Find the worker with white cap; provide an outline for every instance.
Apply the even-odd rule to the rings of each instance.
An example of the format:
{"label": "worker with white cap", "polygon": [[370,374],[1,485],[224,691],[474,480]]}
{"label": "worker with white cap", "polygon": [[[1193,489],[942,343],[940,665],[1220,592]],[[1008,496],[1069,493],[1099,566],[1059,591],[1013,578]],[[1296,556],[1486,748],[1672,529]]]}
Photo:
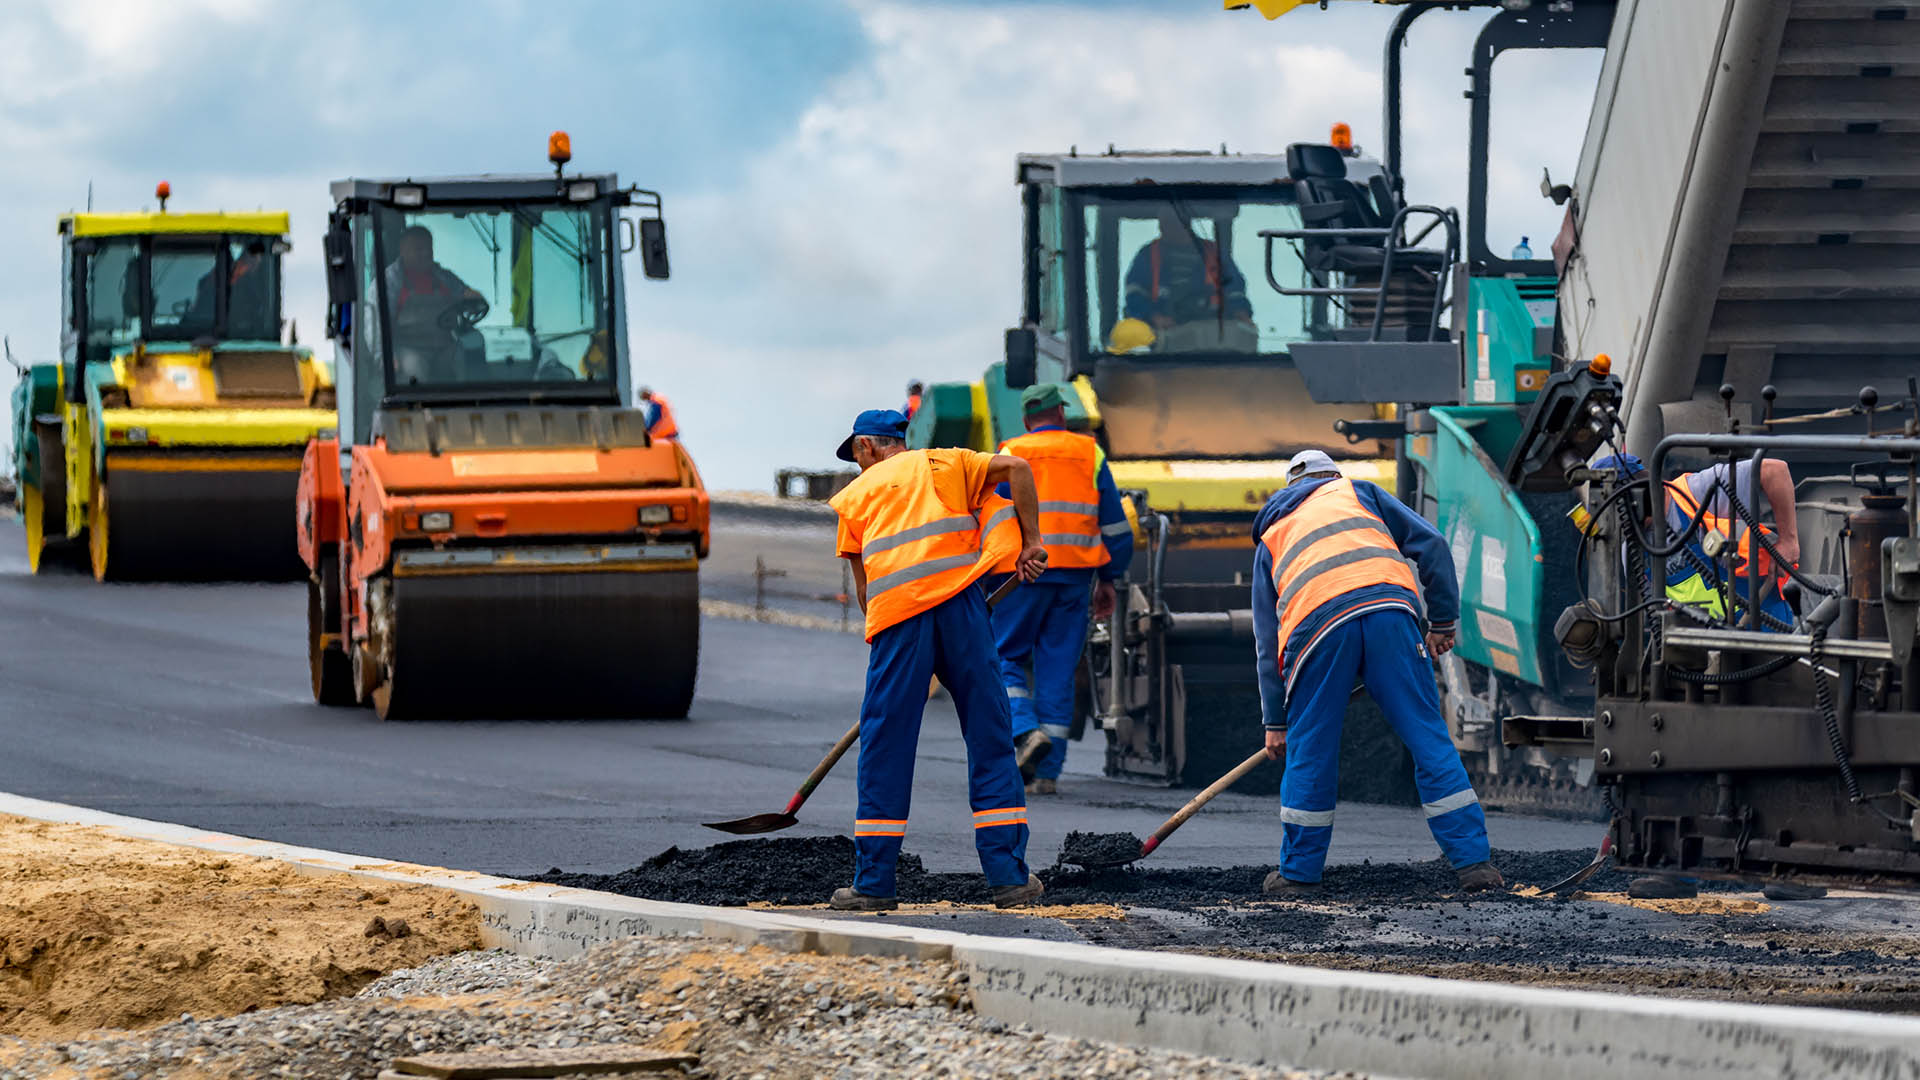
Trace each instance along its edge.
{"label": "worker with white cap", "polygon": [[[1450,550],[1436,528],[1372,482],[1347,480],[1326,453],[1311,449],[1297,454],[1287,466],[1288,485],[1269,500],[1256,519],[1252,606],[1257,668],[1268,754],[1286,761],[1281,794],[1284,835],[1278,870],[1268,875],[1262,890],[1281,895],[1317,890],[1332,833],[1342,723],[1356,680],[1363,682],[1413,756],[1416,785],[1430,830],[1466,892],[1502,887],[1504,880],[1491,863],[1485,817],[1442,718],[1431,658],[1453,648],[1460,598]],[[1427,626],[1423,641],[1418,600],[1424,595]]]}

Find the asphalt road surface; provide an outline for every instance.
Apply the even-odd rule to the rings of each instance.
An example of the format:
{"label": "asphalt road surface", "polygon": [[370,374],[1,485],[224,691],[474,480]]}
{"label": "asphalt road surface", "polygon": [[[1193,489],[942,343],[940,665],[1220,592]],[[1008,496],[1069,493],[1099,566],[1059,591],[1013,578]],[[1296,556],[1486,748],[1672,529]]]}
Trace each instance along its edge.
{"label": "asphalt road surface", "polygon": [[[517,875],[554,867],[603,872],[626,868],[672,845],[701,846],[727,838],[697,823],[781,809],[801,777],[857,715],[866,649],[859,636],[711,618],[704,621],[699,693],[688,721],[458,722],[383,724],[368,710],[319,707],[308,698],[302,585],[101,585],[76,572],[30,576],[17,521],[0,529],[0,790],[209,829],[384,858]],[[1148,833],[1187,796],[1100,779],[1100,747],[1092,741],[1074,744],[1061,797],[1034,800],[1031,860],[1046,864],[1069,829]],[[923,733],[908,846],[937,871],[975,869],[961,745],[952,711],[942,698],[931,705]],[[820,527],[721,518],[704,586],[709,595],[751,599],[754,551],[784,552],[816,575],[801,601],[824,613],[836,607],[820,596],[836,574]],[[1274,859],[1279,836],[1277,800],[1226,795],[1153,856],[1167,866],[1255,863]],[[1425,859],[1436,854],[1417,810],[1343,805],[1333,846],[1333,861]],[[1540,850],[1587,847],[1598,841],[1598,825],[1490,815],[1496,847]],[[855,809],[851,759],[822,785],[790,836],[847,832]]]}

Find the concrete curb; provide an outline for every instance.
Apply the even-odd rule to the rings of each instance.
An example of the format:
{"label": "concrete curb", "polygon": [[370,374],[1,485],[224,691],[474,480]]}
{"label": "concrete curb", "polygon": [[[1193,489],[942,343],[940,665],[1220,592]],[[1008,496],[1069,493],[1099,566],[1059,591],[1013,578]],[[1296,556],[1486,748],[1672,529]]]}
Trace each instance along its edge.
{"label": "concrete curb", "polygon": [[125,836],[284,861],[300,871],[451,889],[480,907],[486,943],[528,955],[569,956],[599,942],[638,935],[698,935],[792,951],[948,959],[969,972],[975,1007],[981,1014],[1053,1033],[1290,1065],[1439,1080],[1571,1080],[1575,1078],[1709,1080],[1755,1077],[1909,1080],[1920,1076],[1920,1020],[1809,1008],[1723,1004],[1353,972],[969,935],[884,924],[649,901],[261,841],[0,793],[0,812],[38,820],[101,826]]}
{"label": "concrete curb", "polygon": [[700,601],[700,611],[703,616],[762,623],[787,627],[858,635],[864,633],[864,617],[856,611],[845,627],[840,620],[771,608],[756,609],[751,605],[705,598]]}

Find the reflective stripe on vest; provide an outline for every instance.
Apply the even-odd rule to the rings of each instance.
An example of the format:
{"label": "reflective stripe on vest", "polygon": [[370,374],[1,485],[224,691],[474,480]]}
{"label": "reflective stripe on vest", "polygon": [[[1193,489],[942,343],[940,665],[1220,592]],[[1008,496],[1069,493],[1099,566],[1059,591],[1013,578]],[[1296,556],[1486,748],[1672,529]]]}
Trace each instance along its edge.
{"label": "reflective stripe on vest", "polygon": [[[1100,567],[1110,561],[1099,522],[1098,447],[1093,437],[1063,430],[1031,432],[1006,441],[1000,451],[1023,458],[1032,467],[1037,495],[1041,541],[1048,555],[1048,569]],[[996,568],[999,572],[1012,572],[1011,560]]]}
{"label": "reflective stripe on vest", "polygon": [[1286,646],[1295,629],[1319,607],[1351,591],[1377,584],[1397,585],[1417,594],[1416,580],[1382,521],[1361,505],[1351,480],[1341,478],[1324,482],[1292,511],[1274,523],[1261,537],[1271,559],[1279,622],[1279,649],[1284,670]]}
{"label": "reflective stripe on vest", "polygon": [[861,561],[866,577],[866,637],[870,641],[878,632],[937,606],[969,586],[997,562],[1018,553],[1018,524],[1010,501],[989,494],[977,513],[945,505],[934,487],[931,460],[926,451],[906,451],[874,465],[831,500],[832,507],[861,534]]}

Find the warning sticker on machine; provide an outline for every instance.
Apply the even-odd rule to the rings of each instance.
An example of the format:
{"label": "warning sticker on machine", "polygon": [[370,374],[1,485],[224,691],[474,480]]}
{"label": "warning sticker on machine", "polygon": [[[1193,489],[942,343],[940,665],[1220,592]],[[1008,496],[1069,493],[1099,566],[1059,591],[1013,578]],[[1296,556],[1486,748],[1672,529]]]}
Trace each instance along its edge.
{"label": "warning sticker on machine", "polygon": [[592,474],[598,471],[598,457],[594,452],[516,452],[450,455],[453,476],[478,478],[507,476]]}

